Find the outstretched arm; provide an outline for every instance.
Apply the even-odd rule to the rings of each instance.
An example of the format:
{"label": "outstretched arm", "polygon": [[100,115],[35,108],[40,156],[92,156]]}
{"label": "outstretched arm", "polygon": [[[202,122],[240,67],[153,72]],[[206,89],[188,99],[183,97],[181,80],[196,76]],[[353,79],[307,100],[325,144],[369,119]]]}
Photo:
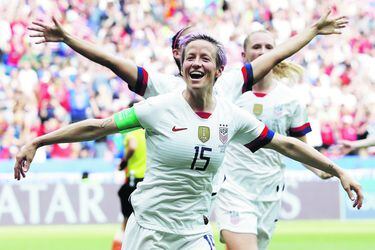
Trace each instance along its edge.
{"label": "outstretched arm", "polygon": [[27,29],[37,32],[33,34],[29,37],[37,37],[41,39],[36,42],[36,44],[51,42],[63,42],[75,51],[88,59],[108,68],[114,72],[115,74],[128,83],[130,88],[134,88],[137,80],[137,66],[132,60],[124,59],[106,52],[101,48],[89,42],[74,36],[68,33],[56,19],[52,16],[53,25],[48,25],[42,22],[36,21],[32,22],[33,25]]}
{"label": "outstretched arm", "polygon": [[[353,207],[361,208],[363,200],[363,195],[361,190],[361,186],[353,179],[343,170],[333,162],[310,146],[294,138],[275,134],[272,140],[265,147],[275,150],[280,153],[288,157],[300,162],[314,167],[323,171],[331,174],[339,178],[343,188],[347,193],[350,199],[354,202]],[[356,194],[356,199],[353,194],[352,189]]]}
{"label": "outstretched arm", "polygon": [[102,119],[89,119],[74,123],[34,139],[23,147],[17,155],[14,170],[14,178],[18,180],[26,176],[25,174],[28,170],[38,148],[42,146],[60,143],[67,143],[85,141],[94,140],[120,131],[133,129],[141,127],[133,108],[130,108],[116,114],[110,118]]}
{"label": "outstretched arm", "polygon": [[[328,173],[318,169],[305,164],[302,165],[309,170],[322,179],[328,179],[334,176],[332,176],[332,175]],[[302,137],[298,137],[296,138],[303,142],[306,143],[307,143],[306,136],[300,136]]]}
{"label": "outstretched arm", "polygon": [[276,65],[283,60],[289,57],[297,52],[311,41],[314,37],[318,35],[322,35],[341,34],[339,30],[345,27],[348,22],[346,17],[341,17],[330,19],[328,17],[331,12],[332,11],[328,11],[320,20],[309,28],[302,32],[292,37],[282,44],[270,51],[257,58],[252,62],[254,78],[254,83],[261,79]]}
{"label": "outstretched arm", "polygon": [[341,140],[339,144],[342,149],[343,150],[341,150],[343,154],[347,154],[352,151],[361,148],[375,146],[375,135],[374,137],[370,137],[365,139],[355,141]]}

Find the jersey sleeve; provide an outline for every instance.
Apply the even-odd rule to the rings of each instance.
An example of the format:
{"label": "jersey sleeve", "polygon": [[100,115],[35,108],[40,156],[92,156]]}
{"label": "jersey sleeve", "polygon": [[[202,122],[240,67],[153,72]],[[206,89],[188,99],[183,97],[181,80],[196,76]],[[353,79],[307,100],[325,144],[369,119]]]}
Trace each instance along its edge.
{"label": "jersey sleeve", "polygon": [[246,63],[241,69],[241,71],[243,78],[242,93],[244,93],[248,91],[252,90],[252,88],[254,84],[254,78],[252,65],[250,63]]}
{"label": "jersey sleeve", "polygon": [[158,116],[154,114],[157,114],[159,109],[160,109],[160,103],[158,100],[161,98],[152,97],[135,104],[134,107],[135,113],[137,117],[139,122],[144,129],[152,129],[155,124],[157,124],[158,120]]}
{"label": "jersey sleeve", "polygon": [[250,64],[245,64],[240,68],[236,68],[225,71],[223,73],[216,81],[215,88],[220,95],[224,96],[228,99],[233,102],[242,94],[248,91],[252,90],[252,86],[254,85],[254,79],[252,65]]}
{"label": "jersey sleeve", "polygon": [[301,103],[297,101],[295,111],[292,117],[291,125],[288,132],[289,136],[296,137],[301,137],[312,131],[310,124],[308,121],[307,111],[305,106]]}
{"label": "jersey sleeve", "polygon": [[177,86],[181,84],[181,80],[176,76],[147,71],[144,67],[138,67],[137,79],[135,87],[130,89],[137,94],[146,98],[163,94],[173,91]]}
{"label": "jersey sleeve", "polygon": [[268,128],[265,124],[258,120],[251,114],[245,110],[239,109],[241,111],[236,111],[236,114],[238,122],[237,130],[234,140],[242,144],[254,153],[259,149],[268,144],[272,139],[274,135],[274,132]]}

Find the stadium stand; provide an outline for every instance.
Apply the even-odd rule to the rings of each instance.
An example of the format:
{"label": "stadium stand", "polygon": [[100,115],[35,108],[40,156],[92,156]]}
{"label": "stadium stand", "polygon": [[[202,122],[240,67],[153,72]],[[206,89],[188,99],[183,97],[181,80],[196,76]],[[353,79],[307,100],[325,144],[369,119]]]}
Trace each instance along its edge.
{"label": "stadium stand", "polygon": [[[31,20],[47,18],[53,14],[74,34],[100,45],[103,49],[131,59],[149,68],[169,73],[177,73],[170,51],[170,39],[175,31],[191,22],[214,34],[226,46],[230,67],[241,63],[240,53],[243,40],[248,33],[263,26],[275,33],[280,43],[304,27],[308,21],[323,12],[323,5],[318,2],[301,0],[289,1],[224,1],[220,0],[200,1],[177,0],[165,1],[154,0],[146,1],[79,0],[39,1],[0,1],[0,143],[0,159],[12,159],[20,146],[29,139],[70,123],[91,117],[104,117],[125,107],[135,97],[123,82],[106,69],[89,61],[62,44],[35,45],[27,30]],[[333,5],[333,12],[348,15],[350,23],[342,36],[316,40],[292,59],[305,68],[305,76],[293,86],[309,107],[309,115],[314,132],[309,138],[310,143],[329,155],[336,155],[335,150],[328,148],[340,139],[355,140],[375,133],[374,105],[375,99],[375,80],[374,37],[373,27],[374,19],[374,1],[363,0],[359,6],[356,1],[346,0],[337,5]],[[121,157],[122,147],[122,135],[117,135],[93,142],[51,146],[39,150],[39,159],[60,158],[74,159],[88,157],[112,159]],[[360,150],[364,154],[374,154],[374,149]]]}

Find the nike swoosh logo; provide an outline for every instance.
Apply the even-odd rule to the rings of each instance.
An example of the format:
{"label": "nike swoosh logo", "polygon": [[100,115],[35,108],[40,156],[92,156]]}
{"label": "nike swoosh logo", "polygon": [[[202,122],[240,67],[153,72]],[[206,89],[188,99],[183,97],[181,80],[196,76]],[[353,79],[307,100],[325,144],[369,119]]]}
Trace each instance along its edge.
{"label": "nike swoosh logo", "polygon": [[172,129],[173,132],[179,132],[177,131],[187,130],[187,128],[176,128],[176,127],[175,125]]}

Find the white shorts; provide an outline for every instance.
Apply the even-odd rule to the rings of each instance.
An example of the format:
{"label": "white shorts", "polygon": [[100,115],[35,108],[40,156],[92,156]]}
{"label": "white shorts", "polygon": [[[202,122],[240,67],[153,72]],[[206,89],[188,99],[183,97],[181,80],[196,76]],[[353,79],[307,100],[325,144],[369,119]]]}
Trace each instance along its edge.
{"label": "white shorts", "polygon": [[273,201],[255,201],[249,200],[241,196],[222,189],[217,196],[215,209],[214,209],[217,225],[220,231],[227,230],[236,233],[248,233],[257,235],[258,245],[258,250],[266,249],[269,243],[275,228],[276,222],[277,222],[281,206],[281,200]]}
{"label": "white shorts", "polygon": [[128,220],[122,244],[121,250],[145,250],[164,249],[199,250],[215,250],[214,240],[211,232],[205,234],[189,235],[181,235],[169,233],[147,229],[141,226],[137,223],[133,214],[132,213]]}

